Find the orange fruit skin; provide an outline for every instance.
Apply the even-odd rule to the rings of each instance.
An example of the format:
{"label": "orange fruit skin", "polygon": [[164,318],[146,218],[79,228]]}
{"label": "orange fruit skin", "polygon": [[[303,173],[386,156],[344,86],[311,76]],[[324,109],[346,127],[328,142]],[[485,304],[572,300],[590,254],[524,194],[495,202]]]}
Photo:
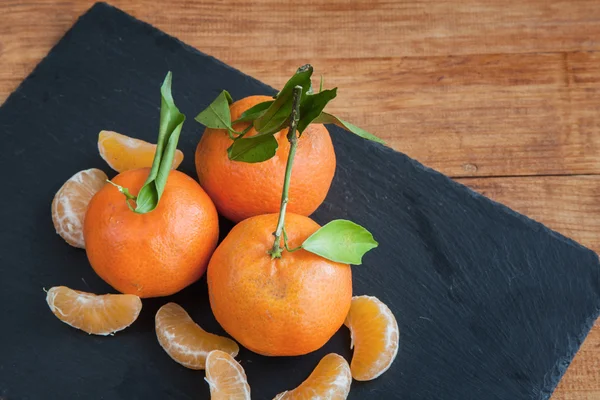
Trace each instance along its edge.
{"label": "orange fruit skin", "polygon": [[[291,356],[307,354],[322,347],[341,326],[350,307],[352,295],[352,283],[351,270],[348,265],[333,262],[303,250],[283,253],[282,258],[272,260],[267,252],[273,245],[273,233],[277,224],[277,213],[248,218],[235,226],[215,251],[208,266],[207,276],[210,304],[215,317],[224,329],[243,346],[259,354],[271,356]],[[287,213],[285,225],[291,247],[297,247],[320,226],[305,216]]]}
{"label": "orange fruit skin", "polygon": [[[178,171],[171,171],[163,194],[156,209],[148,213],[138,214],[129,209],[123,196],[114,185],[106,185],[91,199],[84,222],[84,234],[87,256],[95,272],[115,289],[123,293],[135,294],[143,298],[165,296],[175,293],[199,279],[204,274],[208,261],[218,241],[218,217],[214,205],[208,196],[192,178]],[[113,179],[114,183],[129,189],[130,193],[136,196],[149,174],[149,168],[125,171]]]}
{"label": "orange fruit skin", "polygon": [[[251,216],[279,212],[286,165],[290,146],[286,136],[287,128],[275,134],[279,147],[274,157],[266,161],[258,163],[248,163],[228,160],[227,148],[233,143],[225,130],[207,128],[197,146],[195,157],[196,169],[200,183],[213,200],[220,214],[236,223]],[[324,200],[330,187],[336,169],[336,158],[330,135],[323,124],[310,124],[299,139],[292,171],[289,195],[288,211],[306,216],[312,214]],[[240,117],[244,111],[257,104],[273,98],[266,96],[251,96],[233,103],[230,107],[232,121]],[[241,131],[247,127],[249,122],[235,124],[234,129]],[[256,131],[252,128],[246,136],[256,135]]]}

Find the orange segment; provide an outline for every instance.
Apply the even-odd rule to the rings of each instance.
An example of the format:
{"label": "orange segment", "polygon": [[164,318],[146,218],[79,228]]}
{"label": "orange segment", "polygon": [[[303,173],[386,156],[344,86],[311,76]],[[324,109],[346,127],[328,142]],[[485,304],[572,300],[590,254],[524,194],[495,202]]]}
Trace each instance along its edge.
{"label": "orange segment", "polygon": [[[129,170],[148,167],[152,166],[153,161],[157,146],[142,140],[133,138],[111,131],[101,131],[98,140],[98,147],[101,156],[111,168],[118,172],[123,172]],[[173,162],[172,169],[176,169],[180,165],[183,160],[183,154],[180,150],[176,150]]]}
{"label": "orange segment", "polygon": [[322,358],[318,365],[304,382],[294,390],[284,392],[277,395],[273,400],[306,400],[317,399],[340,400],[346,399],[349,393],[352,379],[350,368],[346,360],[338,354],[331,353]]}
{"label": "orange segment", "polygon": [[354,352],[351,364],[351,370],[353,378],[359,381],[365,381],[377,378],[388,369],[397,355],[399,343],[399,329],[395,317],[387,306],[375,297],[369,296],[354,296],[352,300],[350,311],[344,323],[351,331],[351,348],[354,347]]}
{"label": "orange segment", "polygon": [[55,195],[51,207],[51,211],[53,223],[57,233],[68,243],[74,247],[85,248],[85,244],[83,234],[83,224],[87,208],[91,199],[104,185],[108,177],[103,171],[93,168],[78,172],[65,182]]}
{"label": "orange segment", "polygon": [[46,300],[51,310],[57,318],[71,326],[91,334],[102,335],[108,335],[124,329],[130,325],[137,319],[142,307],[139,296],[118,294],[97,295],[70,289],[63,286],[48,289]]}
{"label": "orange segment", "polygon": [[193,321],[187,312],[180,305],[173,303],[168,303],[160,308],[157,313],[155,319],[155,325],[157,337],[160,344],[171,358],[185,367],[193,369],[204,369],[206,358],[209,352],[213,350],[221,350],[229,354],[234,357],[238,354],[239,350],[237,343],[228,338],[209,333],[205,331]]}
{"label": "orange segment", "polygon": [[243,368],[235,360],[231,355],[219,350],[214,350],[209,353],[206,359],[206,375],[205,379],[210,386],[211,400],[250,400],[250,388],[247,382],[247,378]]}

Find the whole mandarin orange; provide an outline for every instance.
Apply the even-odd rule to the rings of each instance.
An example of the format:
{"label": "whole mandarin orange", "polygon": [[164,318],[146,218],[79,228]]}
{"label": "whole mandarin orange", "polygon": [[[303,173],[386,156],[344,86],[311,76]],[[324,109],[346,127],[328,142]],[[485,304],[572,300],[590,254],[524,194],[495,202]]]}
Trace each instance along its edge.
{"label": "whole mandarin orange", "polygon": [[[195,157],[196,168],[200,183],[213,200],[220,214],[236,223],[251,216],[279,212],[286,166],[290,145],[286,137],[287,128],[275,134],[279,146],[273,158],[259,163],[248,163],[228,160],[227,148],[233,143],[226,130],[207,128],[197,146]],[[307,216],[314,212],[324,200],[330,187],[336,169],[336,158],[332,142],[328,131],[323,124],[310,124],[299,139],[292,171],[289,194],[288,211]],[[230,107],[232,121],[238,119],[243,112],[255,105],[273,98],[266,96],[250,96],[233,103]],[[242,131],[251,123],[249,122],[234,124],[234,130]],[[253,136],[257,133],[252,127],[245,137]]]}
{"label": "whole mandarin orange", "polygon": [[[235,226],[215,251],[209,263],[207,277],[211,308],[217,320],[228,333],[245,347],[259,354],[271,356],[293,356],[307,354],[322,347],[342,325],[351,305],[352,293],[352,278],[350,266],[331,261],[301,249],[293,252],[284,251],[281,258],[273,259],[267,252],[271,249],[274,239],[272,233],[276,229],[278,214],[270,214],[248,218]],[[285,224],[290,247],[298,246],[319,228],[319,224],[307,217],[287,212]]]}
{"label": "whole mandarin orange", "polygon": [[[170,295],[179,291],[199,279],[204,273],[211,255],[217,244],[219,228],[216,208],[207,194],[192,178],[179,171],[171,171],[166,185],[157,207],[149,213],[139,214],[129,209],[124,195],[113,185],[106,185],[94,196],[89,204],[84,223],[84,236],[88,258],[95,272],[112,287],[123,293],[134,294],[144,298]],[[143,168],[124,172],[113,179],[113,183],[129,189],[131,195],[137,195],[151,169]]]}

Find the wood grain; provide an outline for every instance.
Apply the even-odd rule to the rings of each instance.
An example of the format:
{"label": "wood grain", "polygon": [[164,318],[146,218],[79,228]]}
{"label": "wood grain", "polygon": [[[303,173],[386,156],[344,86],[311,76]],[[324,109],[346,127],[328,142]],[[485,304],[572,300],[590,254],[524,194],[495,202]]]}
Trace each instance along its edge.
{"label": "wood grain", "polygon": [[[149,0],[115,0],[110,3],[247,73],[278,88],[297,66],[310,61],[326,79],[326,86],[341,88],[331,110],[385,139],[389,145],[449,175],[464,178],[459,181],[600,252],[600,180],[600,100],[600,8],[597,0],[450,0],[401,2],[394,0],[307,0],[300,3],[277,0],[245,1],[205,1],[173,0],[166,9],[163,3]],[[93,1],[43,0],[29,1],[3,0],[0,4],[0,104]],[[600,400],[600,321],[589,335],[558,388],[552,400]]]}

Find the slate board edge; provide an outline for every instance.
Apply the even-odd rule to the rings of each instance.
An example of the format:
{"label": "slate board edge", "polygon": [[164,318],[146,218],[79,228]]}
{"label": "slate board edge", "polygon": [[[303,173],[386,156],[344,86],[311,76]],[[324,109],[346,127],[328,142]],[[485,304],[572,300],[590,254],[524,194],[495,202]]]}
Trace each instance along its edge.
{"label": "slate board edge", "polygon": [[[97,2],[81,16],[56,44],[52,47],[48,53],[33,70],[5,100],[6,104],[14,97],[19,95],[22,89],[31,78],[35,76],[38,68],[47,58],[52,57],[53,50],[61,45],[69,36],[76,26],[97,12],[117,12],[127,17],[136,23],[150,27],[153,33],[158,37],[164,37],[174,40],[185,49],[209,59],[215,64],[240,74],[248,79],[259,83],[272,92],[276,93],[275,89],[236,69],[226,64],[214,57],[206,54],[174,37],[143,21],[139,20],[123,11],[105,2]],[[467,190],[470,196],[494,203],[506,214],[531,223],[547,232],[553,237],[571,246],[585,250],[594,254],[597,260],[598,255],[590,249],[530,218],[513,210],[502,204],[490,199],[466,186],[449,178],[437,171],[424,165],[400,152],[374,142],[365,141],[365,146],[379,146],[380,151],[396,153],[408,160],[414,167],[443,177],[450,180],[454,186],[460,190]],[[577,351],[570,351],[562,357],[558,359],[552,371],[549,371],[549,379],[540,393],[543,399],[549,399],[558,383],[566,371]],[[581,334],[576,338],[580,345],[585,339],[600,314],[600,301],[596,306],[596,315],[591,317],[583,324]],[[0,114],[4,108],[0,106]],[[532,225],[526,224],[532,229]]]}

